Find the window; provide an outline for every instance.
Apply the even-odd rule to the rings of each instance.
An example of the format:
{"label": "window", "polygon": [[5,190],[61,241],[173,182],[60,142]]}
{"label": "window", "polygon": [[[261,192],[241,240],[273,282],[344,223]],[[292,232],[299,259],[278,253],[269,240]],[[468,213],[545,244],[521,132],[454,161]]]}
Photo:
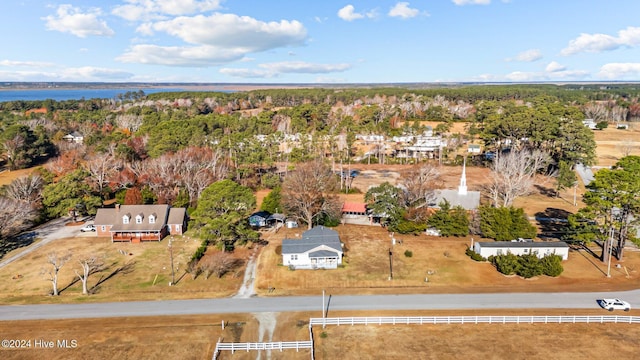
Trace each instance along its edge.
{"label": "window", "polygon": [[155,214],[154,216],[153,214],[149,216],[149,222],[150,224],[154,224],[156,219]]}
{"label": "window", "polygon": [[130,216],[128,215],[124,215],[123,218],[123,224],[129,224],[130,218]]}
{"label": "window", "polygon": [[525,247],[524,252],[526,254],[530,253],[529,252],[529,249],[526,249]]}
{"label": "window", "polygon": [[298,255],[296,254],[292,254],[291,256],[291,260],[298,260]]}
{"label": "window", "polygon": [[101,231],[104,231],[102,232],[106,231],[106,226],[104,225],[101,226]]}
{"label": "window", "polygon": [[136,218],[136,224],[142,224],[142,219],[144,218],[140,215],[137,215]]}

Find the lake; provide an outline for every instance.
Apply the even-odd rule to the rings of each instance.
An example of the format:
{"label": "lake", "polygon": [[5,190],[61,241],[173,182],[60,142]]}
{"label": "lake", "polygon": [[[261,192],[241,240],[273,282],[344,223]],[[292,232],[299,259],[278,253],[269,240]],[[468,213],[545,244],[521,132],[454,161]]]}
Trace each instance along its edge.
{"label": "lake", "polygon": [[[34,101],[50,99],[57,101],[70,100],[76,100],[98,98],[103,98],[107,99],[116,98],[118,94],[123,94],[128,91],[135,92],[143,90],[145,94],[149,94],[161,92],[190,91],[194,91],[180,88],[90,88],[80,88],[76,89],[22,89],[0,90],[0,102],[23,100],[21,101]],[[207,90],[211,91],[230,92],[227,90]]]}

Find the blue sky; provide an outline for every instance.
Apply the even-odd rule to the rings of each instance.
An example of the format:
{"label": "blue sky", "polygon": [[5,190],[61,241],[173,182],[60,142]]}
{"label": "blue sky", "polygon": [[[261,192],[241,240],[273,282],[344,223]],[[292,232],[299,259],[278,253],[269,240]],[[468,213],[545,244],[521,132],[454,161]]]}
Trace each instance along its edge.
{"label": "blue sky", "polygon": [[197,82],[236,83],[365,83],[499,81],[640,81],[640,1],[636,0],[360,0],[100,0],[16,0],[3,2],[0,25],[4,40],[0,57],[0,81]]}

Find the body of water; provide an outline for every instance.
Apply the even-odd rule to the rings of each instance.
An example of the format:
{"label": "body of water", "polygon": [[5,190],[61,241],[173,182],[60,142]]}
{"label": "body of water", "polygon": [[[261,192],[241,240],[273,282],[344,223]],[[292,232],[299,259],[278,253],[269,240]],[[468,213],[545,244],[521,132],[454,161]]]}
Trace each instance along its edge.
{"label": "body of water", "polygon": [[129,91],[134,92],[141,90],[146,94],[162,92],[167,92],[184,91],[184,89],[178,88],[88,88],[80,88],[78,89],[34,89],[0,90],[0,102],[15,101],[36,101],[50,99],[57,101],[102,98],[109,99],[116,98],[118,94],[124,94]]}

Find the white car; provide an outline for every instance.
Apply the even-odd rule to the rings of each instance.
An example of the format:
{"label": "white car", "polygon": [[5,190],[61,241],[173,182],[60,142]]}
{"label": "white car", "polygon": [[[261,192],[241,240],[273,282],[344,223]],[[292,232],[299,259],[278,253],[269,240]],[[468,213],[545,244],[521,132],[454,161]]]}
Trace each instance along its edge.
{"label": "white car", "polygon": [[631,307],[629,303],[625,301],[617,299],[609,298],[611,299],[602,299],[598,301],[601,307],[604,309],[609,310],[607,311],[620,310],[629,311]]}
{"label": "white car", "polygon": [[96,230],[95,226],[93,224],[90,224],[86,225],[79,230],[82,232],[95,232]]}

